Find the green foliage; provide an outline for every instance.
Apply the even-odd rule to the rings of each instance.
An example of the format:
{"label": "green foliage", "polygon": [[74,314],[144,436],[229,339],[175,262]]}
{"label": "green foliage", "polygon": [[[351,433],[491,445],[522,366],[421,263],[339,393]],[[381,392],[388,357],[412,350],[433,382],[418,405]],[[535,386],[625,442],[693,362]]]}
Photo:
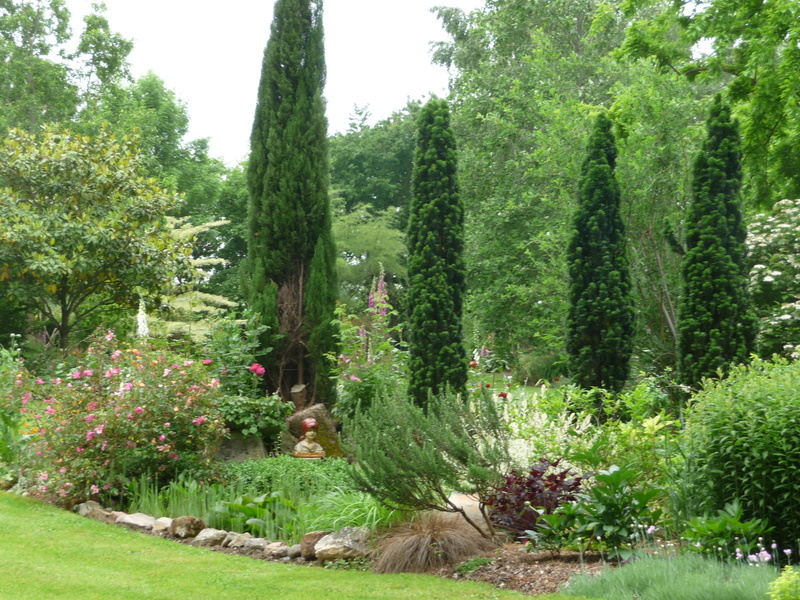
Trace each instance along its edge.
{"label": "green foliage", "polygon": [[629,364],[633,348],[634,318],[626,253],[625,232],[620,212],[619,190],[614,176],[616,150],[611,121],[603,112],[596,119],[582,170],[572,236],[568,249],[568,261],[570,281],[567,344],[570,372],[577,384],[583,387],[601,387],[615,392],[621,390],[628,378]]}
{"label": "green foliage", "polygon": [[737,500],[741,504],[743,519],[760,520],[775,528],[771,535],[781,548],[793,548],[797,554],[800,535],[800,522],[797,504],[799,493],[796,473],[800,465],[800,398],[796,392],[796,382],[800,372],[800,363],[777,359],[773,362],[755,360],[752,365],[735,367],[726,380],[706,383],[705,389],[694,397],[686,422],[685,450],[687,454],[686,477],[689,483],[688,497],[690,514],[712,514]]}
{"label": "green foliage", "polygon": [[138,153],[135,138],[115,139],[105,128],[93,139],[46,127],[41,135],[30,135],[18,130],[11,131],[0,144],[0,175],[7,187],[0,189],[0,218],[6,224],[0,234],[0,279],[8,282],[11,294],[22,304],[44,315],[48,330],[52,328],[59,334],[61,347],[68,348],[71,331],[91,314],[122,305],[135,306],[141,297],[154,298],[161,292],[162,286],[188,271],[189,243],[176,241],[171,235],[165,221],[165,213],[177,206],[180,198],[160,188],[156,180],[144,178],[142,156]]}
{"label": "green foliage", "polygon": [[466,575],[481,567],[491,564],[494,559],[481,557],[471,559],[460,564],[456,568],[457,572],[462,575]]}
{"label": "green foliage", "polygon": [[769,600],[796,600],[800,599],[800,572],[796,567],[786,566],[780,576],[769,585]]}
{"label": "green foliage", "polygon": [[20,386],[14,387],[14,402],[20,406],[22,432],[31,437],[20,460],[21,466],[40,491],[66,503],[92,498],[115,503],[126,493],[128,481],[149,471],[164,481],[185,470],[205,471],[225,432],[216,405],[219,396],[218,383],[200,362],[145,349],[120,349],[110,331],[103,337],[99,336],[65,378],[53,373],[23,373]]}
{"label": "green foliage", "polygon": [[681,535],[688,544],[688,550],[714,554],[718,558],[720,551],[724,553],[728,559],[738,558],[755,553],[767,535],[773,528],[767,526],[765,522],[759,519],[742,521],[742,508],[737,499],[722,509],[717,511],[717,517],[701,516],[694,516],[687,524]]}
{"label": "green foliage", "polygon": [[745,235],[739,190],[741,182],[740,143],[737,123],[731,120],[731,109],[717,95],[707,123],[708,136],[694,164],[693,183],[693,200],[688,213],[686,228],[686,252],[682,265],[684,290],[678,306],[679,356],[679,376],[683,384],[696,388],[703,377],[714,377],[732,365],[746,361],[752,349],[756,331],[756,324],[747,290],[747,269],[745,263]]}
{"label": "green foliage", "polygon": [[678,597],[684,600],[762,600],[776,574],[772,568],[755,568],[739,564],[733,565],[691,554],[663,556],[660,552],[658,555],[646,555],[635,561],[612,568],[607,566],[601,574],[582,574],[574,576],[562,592],[568,596],[576,596],[614,600],[628,600],[635,597],[644,600],[665,600]]}
{"label": "green foliage", "polygon": [[466,394],[467,360],[463,345],[461,321],[465,289],[464,240],[464,211],[458,191],[455,136],[450,126],[449,109],[446,100],[431,99],[420,112],[412,182],[414,196],[411,204],[408,234],[409,262],[408,320],[409,358],[409,395],[421,406],[425,406],[430,394],[437,395],[448,387],[458,394]]}
{"label": "green foliage", "polygon": [[398,316],[389,303],[383,271],[371,288],[366,313],[360,317],[346,314],[344,305],[340,305],[337,310],[340,326],[341,345],[336,372],[340,378],[336,404],[331,413],[338,418],[352,418],[360,407],[367,408],[375,395],[383,389],[401,388],[405,386],[407,354],[402,343],[395,340],[401,333],[401,327],[390,324]]}
{"label": "green foliage", "polygon": [[335,391],[329,376],[331,367],[325,356],[335,350],[334,307],[338,287],[335,269],[336,252],[331,232],[331,218],[328,194],[328,157],[327,128],[322,93],[325,77],[322,12],[322,2],[318,0],[278,0],[275,5],[270,37],[264,54],[257,106],[251,136],[251,152],[247,170],[247,181],[250,198],[248,212],[248,257],[242,274],[250,309],[262,316],[262,322],[270,328],[261,341],[259,360],[266,368],[270,388],[287,398],[293,385],[308,385],[308,400],[333,404]]}
{"label": "green foliage", "polygon": [[355,459],[352,475],[357,486],[386,505],[408,510],[435,510],[445,512],[459,512],[484,536],[491,536],[493,529],[485,514],[484,523],[489,535],[449,500],[451,492],[455,490],[485,499],[502,480],[502,475],[510,466],[505,425],[494,401],[488,394],[477,394],[467,403],[451,392],[432,398],[425,410],[396,390],[385,390],[375,397],[370,407],[359,411],[353,419],[345,421],[343,433]]}
{"label": "green foliage", "polygon": [[[800,52],[796,43],[800,37],[800,9],[794,0],[780,0],[769,3],[741,3],[734,0],[712,0],[700,10],[691,9],[691,3],[685,0],[670,3],[637,0],[626,3],[629,8],[646,8],[632,23],[623,49],[628,56],[654,56],[663,70],[681,73],[690,80],[702,83],[710,80],[724,84],[742,122],[744,166],[747,172],[745,191],[749,203],[756,206],[770,206],[778,199],[800,196],[800,156],[797,142],[800,125],[796,108],[800,74]],[[692,50],[702,41],[704,50],[701,54]]]}
{"label": "green foliage", "polygon": [[292,404],[282,401],[280,397],[275,394],[260,398],[251,398],[240,396],[222,396],[217,406],[226,425],[241,432],[245,436],[251,436],[274,437],[286,427],[286,418],[292,413]]}
{"label": "green foliage", "polygon": [[286,454],[265,459],[247,461],[240,463],[228,463],[222,467],[222,474],[228,479],[238,482],[253,495],[260,495],[282,489],[286,494],[298,490],[309,496],[322,496],[335,490],[354,490],[349,478],[347,461],[338,459],[329,459],[313,461],[299,460]]}
{"label": "green foliage", "polygon": [[291,540],[297,539],[303,532],[298,530],[297,506],[280,491],[276,491],[253,498],[246,495],[242,496],[231,502],[222,502],[230,513],[245,519],[244,523],[248,530],[256,537],[262,537],[271,540],[281,538]]}
{"label": "green foliage", "polygon": [[260,324],[260,317],[247,310],[242,320],[226,319],[218,319],[211,325],[210,332],[205,341],[203,357],[211,366],[220,382],[220,388],[226,395],[256,398],[261,396],[258,377],[251,368],[256,361],[256,353],[259,349],[260,337],[266,332],[266,327]]}
{"label": "green foliage", "polygon": [[14,343],[12,336],[12,344],[7,348],[0,346],[0,488],[6,482],[13,483],[16,479],[19,455],[24,441],[20,432],[20,404],[14,394],[17,383],[17,375],[22,372],[24,368],[18,347]]}

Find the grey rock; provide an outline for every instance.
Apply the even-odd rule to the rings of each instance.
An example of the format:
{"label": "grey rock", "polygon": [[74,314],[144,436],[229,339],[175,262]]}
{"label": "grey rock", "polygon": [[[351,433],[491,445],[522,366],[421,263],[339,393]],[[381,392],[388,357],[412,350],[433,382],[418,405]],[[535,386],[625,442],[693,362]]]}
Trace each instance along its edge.
{"label": "grey rock", "polygon": [[224,462],[242,462],[246,460],[262,459],[268,457],[262,436],[244,436],[241,432],[235,431],[231,431],[229,437],[223,440],[215,458]]}
{"label": "grey rock", "polygon": [[152,533],[167,533],[172,525],[173,519],[166,517],[163,517],[156,519],[153,525]]}
{"label": "grey rock", "polygon": [[228,536],[226,538],[223,542],[223,547],[237,548],[244,547],[247,540],[252,539],[252,535],[248,533],[229,532]]}
{"label": "grey rock", "polygon": [[295,559],[301,557],[301,546],[299,543],[288,548],[286,557],[289,559]]}
{"label": "grey rock", "polygon": [[134,513],[121,516],[114,521],[118,524],[123,525],[132,529],[145,530],[152,530],[155,520],[152,516],[141,513]]}
{"label": "grey rock", "polygon": [[314,550],[315,546],[319,540],[331,533],[330,531],[314,531],[304,534],[301,540],[301,556],[307,560],[314,560],[316,556]]}
{"label": "grey rock", "polygon": [[197,536],[192,540],[191,544],[195,546],[204,547],[220,546],[223,542],[228,534],[227,531],[210,528],[205,528],[197,534]]}
{"label": "grey rock", "polygon": [[117,522],[118,516],[116,516],[109,511],[100,508],[94,509],[85,514],[85,517],[94,520],[107,523],[112,523],[112,524]]}
{"label": "grey rock", "polygon": [[274,558],[282,558],[287,557],[289,550],[289,546],[284,542],[274,542],[266,546],[264,550],[267,557]]}
{"label": "grey rock", "polygon": [[90,500],[83,503],[76,505],[73,509],[78,515],[82,516],[86,516],[93,510],[102,510],[103,507],[95,501]]}
{"label": "grey rock", "polygon": [[368,555],[372,549],[369,544],[370,536],[370,529],[363,527],[346,527],[338,531],[325,536],[318,541],[314,548],[317,560],[329,561],[341,559],[351,559]]}
{"label": "grey rock", "polygon": [[243,548],[260,548],[262,549],[266,547],[269,541],[263,538],[249,538],[244,540]]}

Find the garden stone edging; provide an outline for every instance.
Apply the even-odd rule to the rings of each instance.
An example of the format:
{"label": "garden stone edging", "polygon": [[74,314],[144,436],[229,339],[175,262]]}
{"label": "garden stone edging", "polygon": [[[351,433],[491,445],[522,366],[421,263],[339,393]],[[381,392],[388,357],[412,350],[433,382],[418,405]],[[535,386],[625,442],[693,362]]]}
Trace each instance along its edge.
{"label": "garden stone edging", "polygon": [[286,561],[292,560],[301,563],[321,563],[338,560],[348,560],[367,556],[372,552],[369,543],[371,533],[368,528],[346,527],[334,532],[326,531],[308,532],[303,538],[303,542],[290,547],[284,542],[255,538],[249,533],[230,532],[207,527],[202,519],[191,516],[183,516],[173,519],[165,517],[158,518],[142,513],[130,514],[104,509],[97,502],[88,501],[74,507],[73,511],[82,516],[103,522],[117,524],[135,530],[200,547],[219,550],[224,548],[231,553],[239,552],[255,558]]}

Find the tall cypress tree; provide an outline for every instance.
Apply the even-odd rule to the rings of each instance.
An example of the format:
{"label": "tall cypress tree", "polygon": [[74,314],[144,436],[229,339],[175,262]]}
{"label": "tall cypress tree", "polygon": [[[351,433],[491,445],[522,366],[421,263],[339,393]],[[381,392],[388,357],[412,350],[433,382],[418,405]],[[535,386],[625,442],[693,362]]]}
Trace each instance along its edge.
{"label": "tall cypress tree", "polygon": [[419,118],[412,181],[413,196],[410,207],[408,231],[408,258],[409,370],[409,395],[419,406],[426,406],[429,392],[437,394],[447,387],[462,395],[466,392],[467,360],[462,339],[462,308],[465,289],[465,268],[463,256],[464,212],[457,185],[457,154],[454,134],[450,124],[448,104],[445,100],[432,99],[422,109]]}
{"label": "tall cypress tree", "polygon": [[620,213],[620,195],[614,172],[616,157],[616,148],[610,119],[602,112],[596,118],[582,167],[572,236],[568,248],[568,267],[570,280],[567,343],[570,371],[577,384],[583,387],[601,387],[611,391],[620,391],[627,379],[633,343],[634,317],[630,292],[631,286],[627,259],[624,226]]}
{"label": "tall cypress tree", "polygon": [[693,197],[686,224],[686,251],[682,265],[684,289],[678,307],[678,365],[680,380],[686,385],[697,386],[704,377],[715,377],[718,369],[726,370],[730,365],[745,362],[753,349],[757,326],[747,290],[746,231],[743,223],[740,192],[742,176],[741,165],[741,146],[737,122],[731,119],[731,111],[718,94],[714,101],[707,124],[708,135],[695,161],[693,175]]}
{"label": "tall cypress tree", "polygon": [[336,350],[336,338],[333,323],[337,285],[328,190],[328,162],[327,123],[322,93],[325,80],[322,0],[276,0],[270,38],[265,49],[256,110],[251,136],[251,150],[247,173],[249,204],[248,256],[244,271],[244,285],[250,308],[262,317],[262,322],[270,328],[264,340],[260,359],[266,369],[270,385],[286,399],[294,385],[305,383],[308,399],[332,404],[334,391],[325,354]]}

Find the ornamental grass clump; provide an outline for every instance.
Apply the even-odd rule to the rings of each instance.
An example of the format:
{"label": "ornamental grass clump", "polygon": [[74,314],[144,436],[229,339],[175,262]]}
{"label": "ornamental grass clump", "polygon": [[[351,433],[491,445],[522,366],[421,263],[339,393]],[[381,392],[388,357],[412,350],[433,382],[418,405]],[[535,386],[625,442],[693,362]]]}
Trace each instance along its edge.
{"label": "ornamental grass clump", "polygon": [[436,568],[455,565],[478,554],[492,550],[496,547],[491,541],[481,536],[460,519],[438,513],[427,513],[403,525],[397,527],[377,545],[376,552],[379,557],[373,568],[374,572],[383,574],[404,572],[421,573]]}
{"label": "ornamental grass clump", "polygon": [[800,481],[796,475],[800,470],[800,394],[797,390],[797,382],[800,377],[800,363],[777,358],[772,362],[755,359],[751,365],[732,368],[729,378],[719,381],[706,381],[704,390],[695,396],[688,412],[684,441],[687,455],[686,470],[688,512],[695,515],[714,514],[736,500],[741,504],[743,520],[761,520],[773,528],[768,541],[777,543],[778,547],[797,550],[800,537]]}
{"label": "ornamental grass clump", "polygon": [[21,431],[29,437],[20,460],[21,466],[42,494],[53,497],[65,505],[91,498],[110,504],[115,502],[126,493],[128,483],[143,473],[151,473],[164,483],[183,471],[201,472],[209,468],[212,456],[226,432],[216,406],[219,381],[211,377],[203,363],[143,349],[118,347],[113,331],[99,336],[66,377],[44,377],[22,370],[18,373],[14,394],[20,406]]}

